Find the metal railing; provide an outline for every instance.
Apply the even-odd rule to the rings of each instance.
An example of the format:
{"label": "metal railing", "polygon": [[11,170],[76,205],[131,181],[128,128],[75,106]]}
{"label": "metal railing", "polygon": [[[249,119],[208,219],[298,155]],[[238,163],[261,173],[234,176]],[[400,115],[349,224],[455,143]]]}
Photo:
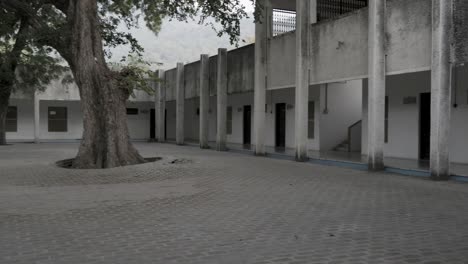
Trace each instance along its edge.
{"label": "metal railing", "polygon": [[[320,21],[330,19],[352,11],[367,7],[368,3],[368,0],[317,0],[317,20]],[[279,9],[273,9],[273,36],[279,35],[288,32],[292,31],[296,29],[296,13],[292,11],[283,10]]]}
{"label": "metal railing", "polygon": [[288,32],[295,30],[296,26],[296,14],[295,12],[277,9],[273,9],[273,36],[279,35]]}
{"label": "metal railing", "polygon": [[362,120],[359,120],[348,128],[348,152],[352,152],[357,151],[361,149],[361,145],[362,125]]}
{"label": "metal railing", "polygon": [[368,0],[317,0],[317,20],[320,21],[330,19],[352,11],[366,7],[368,4]]}

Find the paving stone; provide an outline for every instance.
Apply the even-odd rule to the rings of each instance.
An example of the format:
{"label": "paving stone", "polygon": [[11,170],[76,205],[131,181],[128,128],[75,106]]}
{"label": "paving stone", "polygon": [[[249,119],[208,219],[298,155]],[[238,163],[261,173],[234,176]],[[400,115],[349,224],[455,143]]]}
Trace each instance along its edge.
{"label": "paving stone", "polygon": [[[56,167],[54,161],[74,157],[78,144],[17,144],[0,147],[0,263],[253,263],[468,263],[468,184],[453,182],[436,182],[385,173],[367,172],[266,158],[236,153],[201,150],[195,147],[150,143],[136,143],[137,147],[145,157],[163,157],[159,162],[106,170],[69,170]],[[175,159],[186,161],[182,163],[173,163]]]}

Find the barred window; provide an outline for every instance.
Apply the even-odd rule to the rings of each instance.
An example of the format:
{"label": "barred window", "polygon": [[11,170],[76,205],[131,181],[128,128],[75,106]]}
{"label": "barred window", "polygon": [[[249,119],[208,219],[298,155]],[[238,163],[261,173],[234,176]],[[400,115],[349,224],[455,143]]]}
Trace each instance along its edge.
{"label": "barred window", "polygon": [[232,106],[228,106],[230,107],[227,107],[227,120],[226,118],[227,124],[227,134],[230,135],[232,134]]}
{"label": "barred window", "polygon": [[138,108],[128,108],[126,109],[127,115],[138,115],[139,113],[139,112]]}
{"label": "barred window", "polygon": [[51,132],[67,132],[68,128],[68,119],[67,108],[65,107],[48,107],[48,131]]}
{"label": "barred window", "polygon": [[7,111],[6,120],[6,132],[17,132],[17,107],[15,106],[9,106]]}
{"label": "barred window", "polygon": [[314,139],[315,135],[315,105],[314,101],[309,101],[308,106],[308,138],[310,139]]}

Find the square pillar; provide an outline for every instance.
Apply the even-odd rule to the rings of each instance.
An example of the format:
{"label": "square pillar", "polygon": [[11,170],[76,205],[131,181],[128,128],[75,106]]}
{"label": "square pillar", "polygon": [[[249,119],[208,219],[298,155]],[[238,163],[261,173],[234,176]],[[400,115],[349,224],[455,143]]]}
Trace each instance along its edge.
{"label": "square pillar", "polygon": [[176,145],[184,145],[184,108],[185,102],[184,67],[184,63],[177,63],[176,82]]}
{"label": "square pillar", "polygon": [[452,35],[452,0],[432,0],[432,49],[431,72],[431,122],[430,159],[431,180],[448,180],[450,176],[449,145],[451,109],[451,77],[452,73],[451,56],[452,49],[451,45]]}
{"label": "square pillar", "polygon": [[268,40],[272,34],[272,6],[270,0],[257,0],[256,7],[260,12],[261,15],[255,23],[255,47],[254,94],[254,130],[255,152],[256,155],[265,155],[265,123],[266,115],[265,110],[268,67]]}
{"label": "square pillar", "polygon": [[296,161],[304,161],[308,160],[307,154],[308,136],[308,112],[309,90],[309,65],[310,36],[311,14],[311,0],[296,0],[296,71],[295,81],[296,85],[295,90],[295,152]]}
{"label": "square pillar", "polygon": [[199,140],[200,148],[205,149],[209,148],[208,142],[209,134],[209,96],[210,98],[209,91],[209,56],[206,54],[202,54],[200,60],[200,107],[199,114],[200,112],[199,121],[200,123],[199,128]]}
{"label": "square pillar", "polygon": [[386,90],[385,85],[386,76],[385,57],[385,0],[373,0],[369,2],[369,37],[368,41],[369,55],[368,73],[369,71],[368,88],[368,164],[369,170],[384,170],[384,160],[385,116],[385,94]]}
{"label": "square pillar", "polygon": [[227,69],[227,49],[218,49],[217,66],[217,128],[216,145],[218,151],[226,151],[227,131]]}
{"label": "square pillar", "polygon": [[37,90],[36,92],[35,90],[33,98],[34,102],[34,142],[36,143],[40,143],[40,101]]}
{"label": "square pillar", "polygon": [[157,80],[155,84],[155,88],[156,110],[156,138],[158,142],[165,142],[165,114],[166,92],[166,88],[164,84],[164,70],[157,70],[156,73]]}

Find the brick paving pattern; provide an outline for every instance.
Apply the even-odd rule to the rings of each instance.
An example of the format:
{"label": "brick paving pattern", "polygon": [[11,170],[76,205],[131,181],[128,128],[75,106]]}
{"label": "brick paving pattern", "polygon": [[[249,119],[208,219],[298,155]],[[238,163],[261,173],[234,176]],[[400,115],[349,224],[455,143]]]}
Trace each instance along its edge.
{"label": "brick paving pattern", "polygon": [[453,182],[433,182],[428,180],[383,173],[366,172],[231,153],[221,153],[187,146],[183,147],[166,144],[138,143],[138,147],[143,155],[148,157],[161,156],[162,160],[158,162],[107,170],[69,170],[56,167],[54,161],[73,157],[77,148],[77,144],[19,144],[0,147],[0,263],[257,263],[468,263],[468,184]]}

